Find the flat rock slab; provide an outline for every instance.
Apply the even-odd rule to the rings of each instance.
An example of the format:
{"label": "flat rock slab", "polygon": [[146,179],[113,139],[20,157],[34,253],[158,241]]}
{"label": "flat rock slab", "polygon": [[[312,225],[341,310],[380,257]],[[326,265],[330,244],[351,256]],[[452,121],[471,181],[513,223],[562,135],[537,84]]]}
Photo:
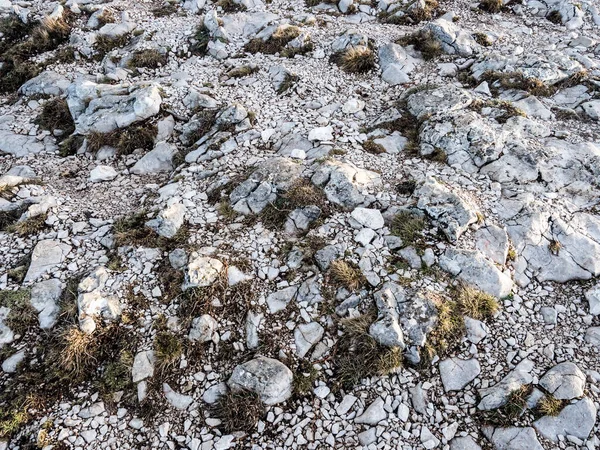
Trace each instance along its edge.
{"label": "flat rock slab", "polygon": [[441,377],[444,388],[447,392],[452,391],[457,391],[461,390],[478,376],[481,371],[479,362],[475,359],[464,360],[459,358],[450,358],[440,362],[439,367]]}
{"label": "flat rock slab", "polygon": [[33,281],[45,274],[54,270],[64,262],[72,247],[70,245],[53,240],[43,240],[38,242],[33,251],[30,265],[24,280],[25,283]]}
{"label": "flat rock slab", "polygon": [[563,362],[550,369],[546,373],[540,380],[540,385],[557,399],[562,400],[569,400],[583,396],[586,376],[574,363],[568,362]]}
{"label": "flat rock slab", "polygon": [[559,436],[573,435],[580,439],[587,439],[595,424],[597,410],[592,401],[587,397],[567,406],[555,417],[549,416],[545,416],[535,421],[533,425],[542,436],[554,442],[559,442]]}
{"label": "flat rock slab", "polygon": [[499,428],[485,427],[483,432],[493,445],[495,450],[544,450],[537,437],[535,431],[532,427],[522,427]]}

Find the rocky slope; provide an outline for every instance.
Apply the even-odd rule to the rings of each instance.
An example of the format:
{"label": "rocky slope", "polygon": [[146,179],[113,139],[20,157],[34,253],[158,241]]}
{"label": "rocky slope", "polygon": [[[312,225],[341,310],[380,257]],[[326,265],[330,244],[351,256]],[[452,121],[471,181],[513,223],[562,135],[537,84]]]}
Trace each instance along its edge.
{"label": "rocky slope", "polygon": [[280,0],[80,1],[0,0],[0,449],[157,449],[297,448],[592,449],[600,446],[600,217],[600,10],[592,0],[484,0],[480,3],[434,0],[324,3]]}

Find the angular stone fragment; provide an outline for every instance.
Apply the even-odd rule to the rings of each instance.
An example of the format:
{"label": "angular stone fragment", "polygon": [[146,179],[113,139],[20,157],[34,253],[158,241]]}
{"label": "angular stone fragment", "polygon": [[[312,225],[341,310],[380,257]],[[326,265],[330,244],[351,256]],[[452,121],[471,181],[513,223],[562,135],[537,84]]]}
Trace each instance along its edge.
{"label": "angular stone fragment", "polygon": [[249,390],[256,393],[265,404],[272,405],[283,402],[291,396],[293,388],[293,372],[278,360],[262,356],[256,358],[235,367],[233,373],[227,383],[232,390]]}

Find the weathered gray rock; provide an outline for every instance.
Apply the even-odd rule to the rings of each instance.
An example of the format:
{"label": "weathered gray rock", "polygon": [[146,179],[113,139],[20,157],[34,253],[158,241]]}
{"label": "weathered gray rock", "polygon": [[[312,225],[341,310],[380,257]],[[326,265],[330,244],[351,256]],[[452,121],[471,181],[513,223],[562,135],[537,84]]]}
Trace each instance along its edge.
{"label": "weathered gray rock", "polygon": [[573,362],[563,362],[553,367],[544,374],[539,383],[544,389],[556,398],[560,400],[569,400],[583,396],[585,384],[585,375]]}
{"label": "weathered gray rock", "polygon": [[246,319],[246,324],[245,328],[246,334],[246,345],[249,349],[253,349],[258,347],[259,343],[259,338],[258,331],[264,316],[263,314],[252,311],[248,311]]}
{"label": "weathered gray rock", "polygon": [[499,265],[503,265],[505,264],[509,248],[509,242],[507,233],[504,229],[494,225],[489,225],[478,230],[475,235],[476,241],[476,247],[479,252]]}
{"label": "weathered gray rock", "polygon": [[588,343],[595,346],[596,347],[600,350],[600,327],[591,327],[586,330],[586,331],[584,339]]}
{"label": "weathered gray rock", "polygon": [[574,436],[580,439],[587,439],[595,424],[597,410],[593,402],[586,397],[572,404],[567,405],[557,416],[545,416],[534,422],[534,426],[540,435],[554,442],[559,442],[559,436],[565,436],[569,435]]}
{"label": "weathered gray rock", "polygon": [[211,316],[207,314],[202,315],[202,316],[195,318],[192,322],[191,328],[188,337],[191,341],[196,341],[202,343],[218,340],[218,334],[216,331],[218,327],[218,322]]}
{"label": "weathered gray rock", "polygon": [[276,313],[285,309],[288,304],[292,299],[296,297],[298,290],[298,286],[290,286],[277,291],[272,293],[268,296],[266,300],[269,310],[272,314]]}
{"label": "weathered gray rock", "polygon": [[497,384],[488,388],[479,389],[481,399],[477,407],[482,410],[490,410],[499,408],[506,404],[511,393],[525,385],[530,384],[533,380],[531,373],[534,366],[530,360],[524,359],[509,373]]}
{"label": "weathered gray rock", "polygon": [[276,157],[268,160],[260,164],[256,171],[246,180],[236,187],[230,194],[230,201],[233,206],[233,209],[243,214],[258,213],[268,205],[276,200],[278,190],[284,190],[291,186],[298,178],[301,174],[303,169],[301,165],[288,158]]}
{"label": "weathered gray rock", "polygon": [[136,354],[134,360],[132,367],[132,381],[135,383],[150,378],[154,375],[154,370],[155,356],[153,350],[146,350]]}
{"label": "weathered gray rock", "polygon": [[45,150],[45,145],[34,136],[21,135],[8,130],[4,130],[0,128],[0,152],[8,153],[18,158],[33,154],[37,154]]}
{"label": "weathered gray rock", "polygon": [[183,410],[187,409],[193,402],[193,397],[179,393],[173,390],[167,383],[163,383],[163,392],[168,402],[174,407],[178,409]]}
{"label": "weathered gray rock", "polygon": [[363,192],[368,189],[380,186],[382,183],[380,175],[374,172],[357,168],[354,164],[335,161],[327,161],[319,166],[312,178],[312,181],[315,185],[323,187],[325,193],[329,201],[347,208],[354,208],[364,203],[367,199]]}
{"label": "weathered gray rock", "polygon": [[384,220],[382,215],[380,211],[376,209],[371,209],[359,207],[352,210],[351,217],[361,225],[368,228],[375,230],[382,228],[384,225]]}
{"label": "weathered gray rock", "polygon": [[440,362],[439,367],[441,377],[444,388],[446,392],[453,391],[457,391],[461,390],[478,376],[481,371],[479,363],[475,358],[465,360],[458,358],[449,358]]}
{"label": "weathered gray rock", "polygon": [[0,349],[6,344],[11,344],[14,340],[14,333],[8,326],[5,322],[11,310],[7,307],[3,306],[0,309]]}
{"label": "weathered gray rock", "polygon": [[224,267],[222,262],[214,258],[199,256],[190,262],[187,268],[185,280],[183,288],[184,290],[195,287],[206,287],[212,285],[219,277]]}
{"label": "weathered gray rock", "polygon": [[147,222],[145,225],[154,230],[159,235],[169,239],[175,236],[183,224],[186,211],[186,207],[180,203],[174,203],[160,212],[157,217]]}
{"label": "weathered gray rock", "polygon": [[431,177],[429,177],[421,187],[413,194],[418,200],[417,207],[425,212],[432,220],[444,233],[450,242],[454,242],[465,232],[469,225],[478,221],[477,210],[473,204],[456,194],[452,192],[446,187]]}
{"label": "weathered gray rock", "polygon": [[301,234],[308,231],[312,223],[318,219],[321,215],[321,209],[316,206],[312,205],[296,209],[290,213],[284,225],[284,229],[287,234],[292,236]]}
{"label": "weathered gray rock", "polygon": [[478,320],[473,319],[465,316],[464,318],[466,331],[466,335],[467,339],[474,344],[477,344],[483,340],[488,334],[489,330],[486,324]]}
{"label": "weathered gray rock", "polygon": [[272,405],[283,402],[291,396],[293,388],[293,372],[278,360],[261,356],[254,359],[235,367],[232,375],[227,383],[232,390],[239,390],[246,389],[256,393],[265,404]]}
{"label": "weathered gray rock", "polygon": [[363,413],[353,421],[358,424],[375,425],[387,418],[387,413],[384,408],[384,403],[383,398],[379,397],[369,405]]}
{"label": "weathered gray rock", "polygon": [[529,427],[520,428],[518,427],[502,428],[484,427],[483,432],[493,445],[496,450],[522,450],[526,449],[531,450],[542,450],[544,449],[540,443],[533,428]]}
{"label": "weathered gray rock", "polygon": [[444,52],[451,54],[457,54],[463,56],[470,56],[477,50],[479,46],[469,32],[463,30],[458,26],[444,17],[442,17],[427,24],[423,29],[430,31],[433,35],[440,43]]}
{"label": "weathered gray rock", "polygon": [[52,71],[44,71],[39,75],[25,82],[19,89],[19,93],[26,96],[38,95],[59,96],[63,94],[69,86],[72,83],[64,76]]}
{"label": "weathered gray rock", "polygon": [[105,133],[124,128],[134,123],[142,121],[158,114],[162,100],[160,94],[158,86],[144,84],[122,85],[107,85],[97,84],[86,80],[72,83],[67,90],[67,101],[76,126],[76,133],[86,135],[92,132]]}
{"label": "weathered gray rock", "polygon": [[481,450],[481,448],[475,441],[471,436],[465,436],[463,437],[457,437],[453,439],[449,442],[450,450]]}
{"label": "weathered gray rock", "polygon": [[600,315],[600,283],[587,291],[586,290],[585,297],[588,302],[589,306],[589,313],[595,316]]}
{"label": "weathered gray rock", "polygon": [[320,269],[324,271],[328,269],[331,263],[335,260],[340,258],[343,254],[344,250],[341,245],[328,245],[322,248],[315,252],[314,259]]}
{"label": "weathered gray rock", "polygon": [[404,48],[399,45],[393,43],[389,43],[380,47],[378,51],[379,62],[382,72],[382,79],[392,86],[410,82],[410,78],[409,74],[413,71],[416,66],[417,60],[409,55]]}
{"label": "weathered gray rock", "polygon": [[294,331],[294,335],[296,348],[296,352],[300,358],[305,357],[311,348],[320,341],[324,334],[324,328],[317,322],[313,322],[306,324],[301,324],[296,327]]}
{"label": "weathered gray rock", "polygon": [[109,278],[109,273],[105,267],[99,266],[86,277],[81,280],[78,286],[78,297],[77,301],[79,326],[86,333],[92,333],[96,328],[96,319],[115,320],[120,316],[122,311],[120,302],[117,296],[110,292],[107,282]]}
{"label": "weathered gray rock", "polygon": [[36,245],[32,253],[30,265],[24,280],[25,283],[37,280],[38,278],[47,273],[56,270],[65,261],[66,257],[70,252],[72,247],[70,245],[54,240],[41,240]]}
{"label": "weathered gray rock", "polygon": [[173,157],[177,151],[176,147],[170,144],[163,142],[161,142],[156,145],[154,149],[147,153],[141,158],[136,163],[130,170],[131,173],[138,175],[157,174],[155,173],[169,172],[174,169],[172,161]]}
{"label": "weathered gray rock", "polygon": [[509,275],[502,272],[490,261],[484,258],[479,252],[464,250],[457,250],[450,248],[439,258],[439,264],[442,269],[471,285],[498,298],[503,298],[509,295],[512,289],[513,283]]}
{"label": "weathered gray rock", "polygon": [[59,302],[63,290],[61,281],[54,278],[52,279],[40,282],[32,286],[30,301],[34,309],[39,313],[38,317],[40,328],[45,329],[50,329],[55,325],[60,311]]}
{"label": "weathered gray rock", "polygon": [[473,102],[474,98],[470,92],[452,85],[435,88],[430,88],[422,89],[408,97],[407,104],[408,109],[411,114],[421,120],[426,118],[435,114],[442,114],[465,109]]}
{"label": "weathered gray rock", "polygon": [[90,176],[89,178],[90,182],[94,183],[98,182],[111,181],[117,177],[118,173],[113,167],[105,165],[98,165],[90,172]]}
{"label": "weathered gray rock", "polygon": [[12,373],[16,372],[18,365],[24,360],[26,355],[25,350],[20,350],[4,360],[2,363],[2,370],[6,373]]}

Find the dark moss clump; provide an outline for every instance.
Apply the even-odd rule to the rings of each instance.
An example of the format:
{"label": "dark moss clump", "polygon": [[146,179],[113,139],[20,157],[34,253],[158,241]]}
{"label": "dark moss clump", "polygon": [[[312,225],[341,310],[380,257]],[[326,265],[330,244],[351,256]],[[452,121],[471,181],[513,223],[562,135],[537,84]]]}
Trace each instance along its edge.
{"label": "dark moss clump", "polygon": [[210,33],[208,29],[202,23],[197,29],[191,41],[190,49],[193,54],[202,56],[206,54],[208,49],[208,44],[210,41]]}

